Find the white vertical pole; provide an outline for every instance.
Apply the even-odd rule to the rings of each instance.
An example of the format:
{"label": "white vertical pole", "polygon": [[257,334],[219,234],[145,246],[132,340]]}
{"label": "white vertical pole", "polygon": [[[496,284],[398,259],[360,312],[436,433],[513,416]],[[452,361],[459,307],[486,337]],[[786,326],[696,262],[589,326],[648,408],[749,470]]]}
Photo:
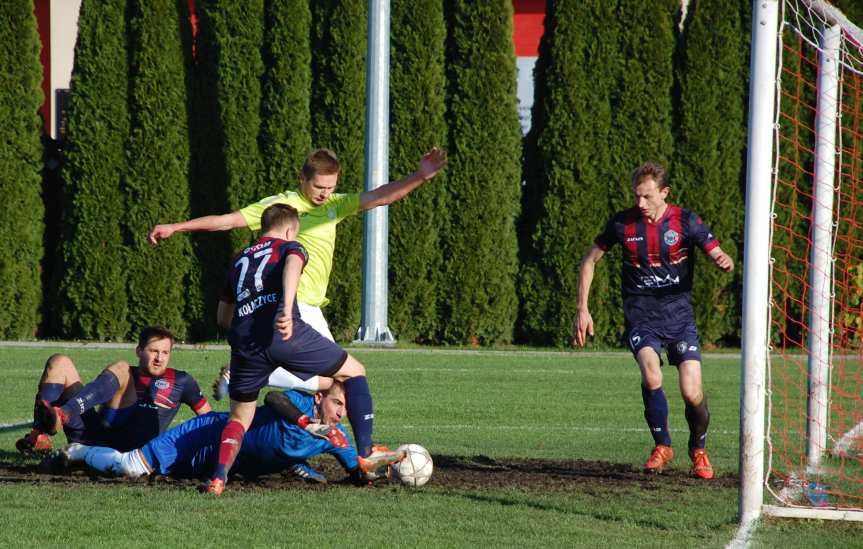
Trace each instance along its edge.
{"label": "white vertical pole", "polygon": [[810,307],[808,351],[808,367],[809,373],[807,447],[808,468],[816,471],[826,447],[828,413],[832,303],[832,235],[838,104],[839,86],[839,73],[838,68],[841,28],[837,25],[823,28],[818,77],[818,94],[815,125],[816,133],[814,188],[812,210],[809,303]]}
{"label": "white vertical pole", "polygon": [[778,0],[753,0],[752,43],[750,66],[750,93],[744,255],[744,273],[742,339],[740,462],[741,482],[739,498],[739,517],[742,525],[750,523],[759,517],[763,501],[765,398],[765,377],[768,348],[769,264],[771,193],[773,160],[774,122],[776,99],[776,70],[778,38]]}
{"label": "white vertical pole", "polygon": [[[388,182],[389,106],[390,39],[390,9],[389,0],[368,0],[368,27],[366,103],[365,166],[365,191],[372,190]],[[388,207],[383,206],[367,211],[364,216],[363,282],[361,324],[357,334],[357,343],[393,345],[395,341],[388,327]]]}

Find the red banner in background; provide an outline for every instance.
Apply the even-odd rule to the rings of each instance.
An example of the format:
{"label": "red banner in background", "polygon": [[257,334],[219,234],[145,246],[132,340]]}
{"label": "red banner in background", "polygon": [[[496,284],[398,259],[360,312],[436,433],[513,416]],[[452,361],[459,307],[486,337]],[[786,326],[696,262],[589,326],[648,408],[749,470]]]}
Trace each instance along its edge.
{"label": "red banner in background", "polygon": [[544,32],[545,0],[514,0],[513,40],[516,56],[521,57],[534,57],[538,56],[540,40]]}

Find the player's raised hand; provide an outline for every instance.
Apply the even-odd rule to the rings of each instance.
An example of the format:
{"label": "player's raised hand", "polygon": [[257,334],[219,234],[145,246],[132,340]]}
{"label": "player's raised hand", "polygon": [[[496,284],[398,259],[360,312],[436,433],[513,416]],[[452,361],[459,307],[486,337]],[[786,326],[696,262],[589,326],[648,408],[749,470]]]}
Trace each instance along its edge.
{"label": "player's raised hand", "polygon": [[592,337],[594,334],[594,329],[592,317],[587,309],[579,309],[573,323],[573,330],[571,342],[572,346],[578,346],[582,347],[586,344],[586,340],[588,335]]}
{"label": "player's raised hand", "polygon": [[433,147],[429,152],[422,156],[420,160],[417,172],[424,179],[431,179],[444,167],[447,161],[446,151],[437,147]]}
{"label": "player's raised hand", "polygon": [[152,245],[156,245],[159,240],[163,240],[171,237],[176,232],[172,224],[162,224],[154,226],[147,238]]}
{"label": "player's raised hand", "polygon": [[282,315],[277,318],[275,324],[278,331],[282,336],[282,340],[285,341],[291,338],[293,331],[293,324],[292,317],[288,314],[283,313]]}

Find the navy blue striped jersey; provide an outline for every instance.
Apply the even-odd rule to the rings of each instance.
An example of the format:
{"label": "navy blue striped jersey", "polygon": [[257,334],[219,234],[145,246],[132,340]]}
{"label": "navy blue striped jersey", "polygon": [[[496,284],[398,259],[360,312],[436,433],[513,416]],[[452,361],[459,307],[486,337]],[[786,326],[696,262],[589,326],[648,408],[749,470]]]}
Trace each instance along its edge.
{"label": "navy blue striped jersey", "polygon": [[[236,304],[229,335],[229,342],[234,350],[252,351],[266,349],[272,340],[274,329],[274,320],[280,308],[283,297],[283,272],[288,255],[295,255],[301,258],[304,266],[307,261],[307,254],[302,245],[297,242],[268,237],[263,237],[253,245],[246,248],[233,259],[226,286],[221,299],[226,302]],[[295,320],[300,318],[296,299],[292,306],[292,315]]]}
{"label": "navy blue striped jersey", "polygon": [[692,287],[694,249],[698,245],[706,254],[718,246],[719,242],[697,214],[670,203],[661,218],[654,224],[642,216],[639,208],[633,208],[616,213],[607,223],[604,230],[593,242],[605,252],[617,242],[623,246],[622,276],[622,291],[624,299],[632,296],[673,297],[685,295],[687,299]]}
{"label": "navy blue striped jersey", "polygon": [[194,377],[184,371],[168,368],[161,377],[152,377],[146,374],[138,367],[131,367],[131,376],[137,396],[137,400],[134,405],[123,410],[117,423],[112,425],[109,435],[113,446],[122,449],[137,448],[167,430],[179,410],[181,404],[186,404],[196,412],[206,405],[207,401]]}

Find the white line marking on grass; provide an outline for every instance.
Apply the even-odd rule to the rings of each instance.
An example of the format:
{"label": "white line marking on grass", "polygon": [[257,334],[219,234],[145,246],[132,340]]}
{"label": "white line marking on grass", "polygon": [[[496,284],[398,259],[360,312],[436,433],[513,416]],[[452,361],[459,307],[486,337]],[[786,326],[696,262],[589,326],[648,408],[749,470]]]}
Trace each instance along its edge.
{"label": "white line marking on grass", "polygon": [[25,421],[21,421],[9,423],[0,423],[0,432],[1,432],[32,427],[33,423],[32,420],[27,420]]}
{"label": "white line marking on grass", "polygon": [[[416,372],[435,372],[456,373],[476,373],[478,367],[462,368],[452,368],[444,366],[438,367],[385,368],[387,373]],[[562,374],[573,374],[578,373],[574,370],[562,369],[552,369],[534,368],[529,366],[515,370],[508,370],[507,375],[516,374],[522,372],[527,375],[533,375],[539,373]]]}
{"label": "white line marking on grass", "polygon": [[[532,424],[520,425],[495,425],[473,424],[454,424],[448,425],[433,424],[429,425],[402,425],[397,427],[406,430],[422,430],[426,431],[433,430],[476,431],[480,430],[491,431],[535,431],[536,427]],[[592,432],[615,433],[640,433],[648,431],[647,426],[635,428],[631,427],[617,428],[587,427],[558,425],[560,426],[543,425],[544,430],[571,432]],[[710,430],[707,435],[738,435],[738,431],[716,431]],[[689,433],[688,429],[680,428],[673,428],[668,430],[673,433]]]}
{"label": "white line marking on grass", "polygon": [[749,545],[757,525],[757,519],[751,519],[740,524],[734,538],[726,545],[726,549],[746,549]]}

